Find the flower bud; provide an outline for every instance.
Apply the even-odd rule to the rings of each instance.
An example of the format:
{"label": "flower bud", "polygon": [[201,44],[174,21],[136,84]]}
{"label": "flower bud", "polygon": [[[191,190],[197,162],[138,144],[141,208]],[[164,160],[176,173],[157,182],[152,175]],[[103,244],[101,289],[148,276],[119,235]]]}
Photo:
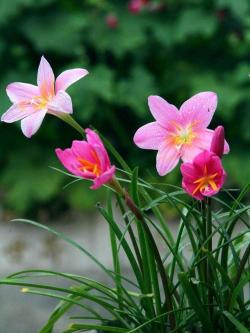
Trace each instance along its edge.
{"label": "flower bud", "polygon": [[215,130],[213,136],[210,148],[210,151],[214,153],[219,157],[221,158],[223,154],[224,150],[225,138],[224,131],[224,127],[222,126],[218,126]]}

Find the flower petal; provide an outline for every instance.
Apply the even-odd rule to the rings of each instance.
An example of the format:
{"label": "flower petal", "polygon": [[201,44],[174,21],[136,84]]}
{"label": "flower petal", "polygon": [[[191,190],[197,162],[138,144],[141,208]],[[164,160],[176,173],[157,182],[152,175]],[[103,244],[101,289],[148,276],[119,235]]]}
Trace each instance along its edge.
{"label": "flower petal", "polygon": [[21,127],[22,131],[26,137],[30,138],[33,134],[35,134],[40,127],[44,118],[46,114],[46,110],[39,110],[25,118],[21,120]]}
{"label": "flower petal", "polygon": [[191,183],[192,182],[199,178],[200,176],[194,168],[192,163],[182,163],[180,167],[180,170],[183,177],[188,179]]}
{"label": "flower petal", "polygon": [[73,109],[71,97],[64,91],[59,91],[55,96],[48,104],[48,112],[55,115],[59,113],[66,113],[70,114],[73,113]]}
{"label": "flower petal", "polygon": [[54,94],[54,85],[55,79],[53,71],[50,65],[43,55],[41,58],[41,59],[38,70],[37,82],[40,92],[41,95],[45,97],[48,96],[53,96]]}
{"label": "flower petal", "polygon": [[31,105],[23,103],[18,103],[13,105],[2,115],[1,120],[2,121],[7,123],[11,123],[22,119],[28,116],[29,116],[35,112],[36,112]]}
{"label": "flower petal", "polygon": [[96,132],[88,128],[87,128],[83,131],[85,132],[88,143],[92,145],[98,145],[102,147],[104,150],[105,148],[102,141],[99,136]]}
{"label": "flower petal", "polygon": [[139,147],[145,149],[151,149],[158,150],[159,147],[162,143],[166,137],[167,132],[165,128],[164,128],[156,122],[152,122],[150,123],[145,125],[139,128],[136,132],[133,139],[134,143]]}
{"label": "flower petal", "polygon": [[89,144],[91,144],[95,150],[97,155],[100,160],[101,166],[101,168],[103,171],[110,167],[110,160],[106,149],[101,139],[98,134],[94,131],[88,128],[87,128],[83,131],[85,131],[87,140]]}
{"label": "flower petal", "polygon": [[93,189],[97,189],[100,188],[103,184],[107,183],[113,176],[115,172],[115,166],[113,166],[105,172],[100,175],[100,177],[95,178],[93,182],[93,185],[89,188]]}
{"label": "flower petal", "polygon": [[95,163],[96,163],[95,152],[92,146],[87,142],[83,140],[74,140],[72,144],[72,145],[71,149],[76,159],[77,158],[81,158],[90,162]]}
{"label": "flower petal", "polygon": [[63,72],[57,77],[55,85],[56,91],[57,92],[60,90],[65,90],[71,85],[82,78],[88,74],[88,71],[85,69],[80,68],[76,68],[76,69],[67,70]]}
{"label": "flower petal", "polygon": [[31,99],[35,96],[38,96],[39,94],[39,90],[37,86],[30,84],[18,82],[16,82],[8,85],[6,89],[7,94],[11,101],[11,102],[16,103],[20,102],[21,101],[26,101]]}
{"label": "flower petal", "polygon": [[159,150],[157,154],[156,163],[156,167],[158,172],[160,176],[163,176],[170,172],[178,163],[180,156],[179,152],[176,148],[171,145],[164,143],[159,147]]}
{"label": "flower petal", "polygon": [[104,150],[100,145],[93,145],[93,147],[95,151],[96,155],[98,159],[99,165],[100,163],[101,172],[105,172],[106,170],[110,168],[110,162],[108,154],[105,148]]}
{"label": "flower petal", "polygon": [[181,157],[184,162],[192,162],[196,155],[200,153],[205,150],[209,150],[210,148],[211,143],[214,131],[206,129],[207,130],[200,130],[200,131],[196,133],[196,137],[193,141],[192,144],[187,144],[182,146],[181,149]]}
{"label": "flower petal", "polygon": [[213,92],[202,92],[195,95],[182,104],[180,111],[181,119],[183,125],[192,123],[196,129],[206,128],[210,123],[217,106],[217,95]]}
{"label": "flower petal", "polygon": [[204,198],[204,196],[200,193],[202,192],[198,191],[195,194],[194,192],[197,186],[196,184],[192,183],[187,181],[187,179],[183,178],[182,182],[182,186],[185,191],[191,196],[198,200],[203,200]]}
{"label": "flower petal", "polygon": [[57,148],[55,151],[58,158],[65,168],[73,174],[78,176],[82,176],[82,172],[80,170],[81,165],[80,164],[78,160],[76,158],[74,153],[71,148],[68,148],[64,150]]}
{"label": "flower petal", "polygon": [[173,105],[169,103],[165,100],[159,96],[149,96],[148,100],[148,104],[151,112],[153,116],[159,124],[166,128],[170,125],[171,127],[171,123],[178,123],[179,121],[179,113],[177,108]]}

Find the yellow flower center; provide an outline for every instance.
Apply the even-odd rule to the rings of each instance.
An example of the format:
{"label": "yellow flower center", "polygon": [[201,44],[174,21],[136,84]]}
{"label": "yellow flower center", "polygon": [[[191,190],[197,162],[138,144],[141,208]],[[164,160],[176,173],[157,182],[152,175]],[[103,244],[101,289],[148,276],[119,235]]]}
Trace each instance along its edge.
{"label": "yellow flower center", "polygon": [[192,193],[193,195],[197,193],[199,191],[201,192],[205,190],[208,190],[210,186],[214,191],[218,190],[218,186],[216,184],[214,180],[218,173],[213,173],[215,174],[209,175],[207,173],[207,168],[205,164],[204,172],[204,176],[200,178],[193,182],[194,184],[198,184]]}
{"label": "yellow flower center", "polygon": [[84,172],[88,172],[92,173],[95,177],[99,177],[101,173],[101,170],[98,162],[99,160],[97,154],[93,151],[91,151],[91,153],[95,159],[96,161],[96,163],[94,163],[80,157],[79,157],[76,159],[80,162],[81,166],[79,169],[79,170]]}
{"label": "yellow flower center", "polygon": [[196,137],[196,135],[194,131],[193,130],[193,123],[189,124],[185,127],[183,127],[180,125],[175,123],[174,125],[176,130],[173,134],[172,132],[173,144],[177,147],[175,148],[179,149],[183,146],[181,145],[190,145]]}
{"label": "yellow flower center", "polygon": [[37,110],[39,110],[47,108],[47,104],[49,103],[52,98],[52,96],[42,97],[44,96],[35,96],[30,100],[30,104]]}

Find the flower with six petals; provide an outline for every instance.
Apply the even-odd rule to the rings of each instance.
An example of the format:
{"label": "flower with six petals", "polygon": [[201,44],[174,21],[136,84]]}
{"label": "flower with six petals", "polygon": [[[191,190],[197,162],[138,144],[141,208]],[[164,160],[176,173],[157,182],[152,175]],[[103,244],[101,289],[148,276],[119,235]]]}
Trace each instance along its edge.
{"label": "flower with six petals", "polygon": [[115,172],[115,166],[111,166],[108,154],[101,140],[97,134],[93,130],[87,129],[85,130],[87,141],[74,140],[71,147],[64,150],[57,148],[56,151],[57,157],[67,170],[73,174],[82,178],[92,180],[94,184],[89,188],[96,189],[100,187],[104,184],[112,180]]}
{"label": "flower with six petals", "polygon": [[[174,105],[170,104],[162,98],[158,96],[150,96],[148,100],[150,110],[156,121],[147,124],[138,129],[134,136],[134,141],[137,146],[144,149],[149,149],[158,150],[156,161],[156,167],[159,175],[163,176],[170,172],[178,163],[181,158],[185,162],[190,162],[194,159],[196,155],[205,150],[209,150],[213,134],[213,131],[207,128],[210,123],[217,106],[217,95],[212,92],[202,92],[195,95],[182,104],[179,111]],[[224,149],[224,153],[229,152],[229,146],[225,141]]]}
{"label": "flower with six petals", "polygon": [[65,90],[72,84],[88,74],[87,69],[78,68],[64,71],[55,79],[53,71],[50,65],[46,59],[42,57],[39,65],[37,77],[37,86],[30,84],[18,82],[9,84],[6,90],[8,96],[13,104],[2,116],[1,119],[4,122],[10,123],[21,120],[21,128],[25,136],[29,138],[38,130],[47,112],[48,113],[58,116],[72,113],[72,103],[71,98]]}
{"label": "flower with six petals", "polygon": [[180,168],[183,177],[182,184],[183,189],[190,195],[195,198],[199,200],[203,200],[205,196],[209,197],[217,194],[223,185],[225,180],[226,174],[224,170],[222,165],[221,160],[215,153],[208,151],[203,151],[197,155],[194,159],[192,163],[183,163]]}

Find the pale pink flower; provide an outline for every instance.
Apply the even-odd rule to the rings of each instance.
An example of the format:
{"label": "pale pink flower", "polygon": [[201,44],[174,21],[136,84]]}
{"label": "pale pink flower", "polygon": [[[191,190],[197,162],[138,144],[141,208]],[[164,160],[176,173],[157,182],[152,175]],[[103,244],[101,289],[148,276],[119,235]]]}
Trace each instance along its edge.
{"label": "pale pink flower", "polygon": [[[158,173],[162,176],[170,172],[178,163],[181,158],[185,162],[191,162],[197,154],[205,150],[209,150],[213,134],[213,130],[206,129],[210,123],[217,106],[217,95],[212,92],[202,92],[195,95],[182,104],[179,111],[175,106],[170,104],[162,98],[158,96],[150,96],[148,100],[150,110],[156,121],[147,124],[138,129],[134,137],[135,144],[141,148],[148,149],[158,150],[156,161],[156,166]],[[229,146],[225,141],[224,153],[229,152]]]}
{"label": "pale pink flower", "polygon": [[222,165],[221,160],[215,153],[208,151],[203,151],[197,155],[194,159],[192,163],[183,163],[180,168],[183,177],[182,184],[183,189],[191,196],[199,200],[203,200],[205,196],[209,197],[217,194],[223,185],[225,180],[226,174],[224,170]]}
{"label": "pale pink flower", "polygon": [[72,84],[88,74],[87,69],[78,68],[64,71],[55,79],[53,71],[50,65],[46,59],[42,57],[39,65],[37,77],[37,86],[30,84],[18,82],[9,84],[6,90],[8,96],[13,104],[2,116],[1,120],[5,122],[10,123],[21,120],[21,128],[25,136],[29,138],[38,130],[46,114],[47,113],[55,115],[72,114],[72,103],[71,98],[65,90]]}
{"label": "pale pink flower", "polygon": [[87,129],[85,130],[87,141],[81,140],[83,141],[74,140],[71,147],[64,150],[57,148],[56,151],[57,156],[66,169],[73,174],[82,178],[92,180],[94,184],[89,188],[96,189],[100,187],[104,184],[109,182],[113,178],[115,171],[115,166],[111,166],[110,160],[107,152],[101,140],[97,134],[93,130]]}

